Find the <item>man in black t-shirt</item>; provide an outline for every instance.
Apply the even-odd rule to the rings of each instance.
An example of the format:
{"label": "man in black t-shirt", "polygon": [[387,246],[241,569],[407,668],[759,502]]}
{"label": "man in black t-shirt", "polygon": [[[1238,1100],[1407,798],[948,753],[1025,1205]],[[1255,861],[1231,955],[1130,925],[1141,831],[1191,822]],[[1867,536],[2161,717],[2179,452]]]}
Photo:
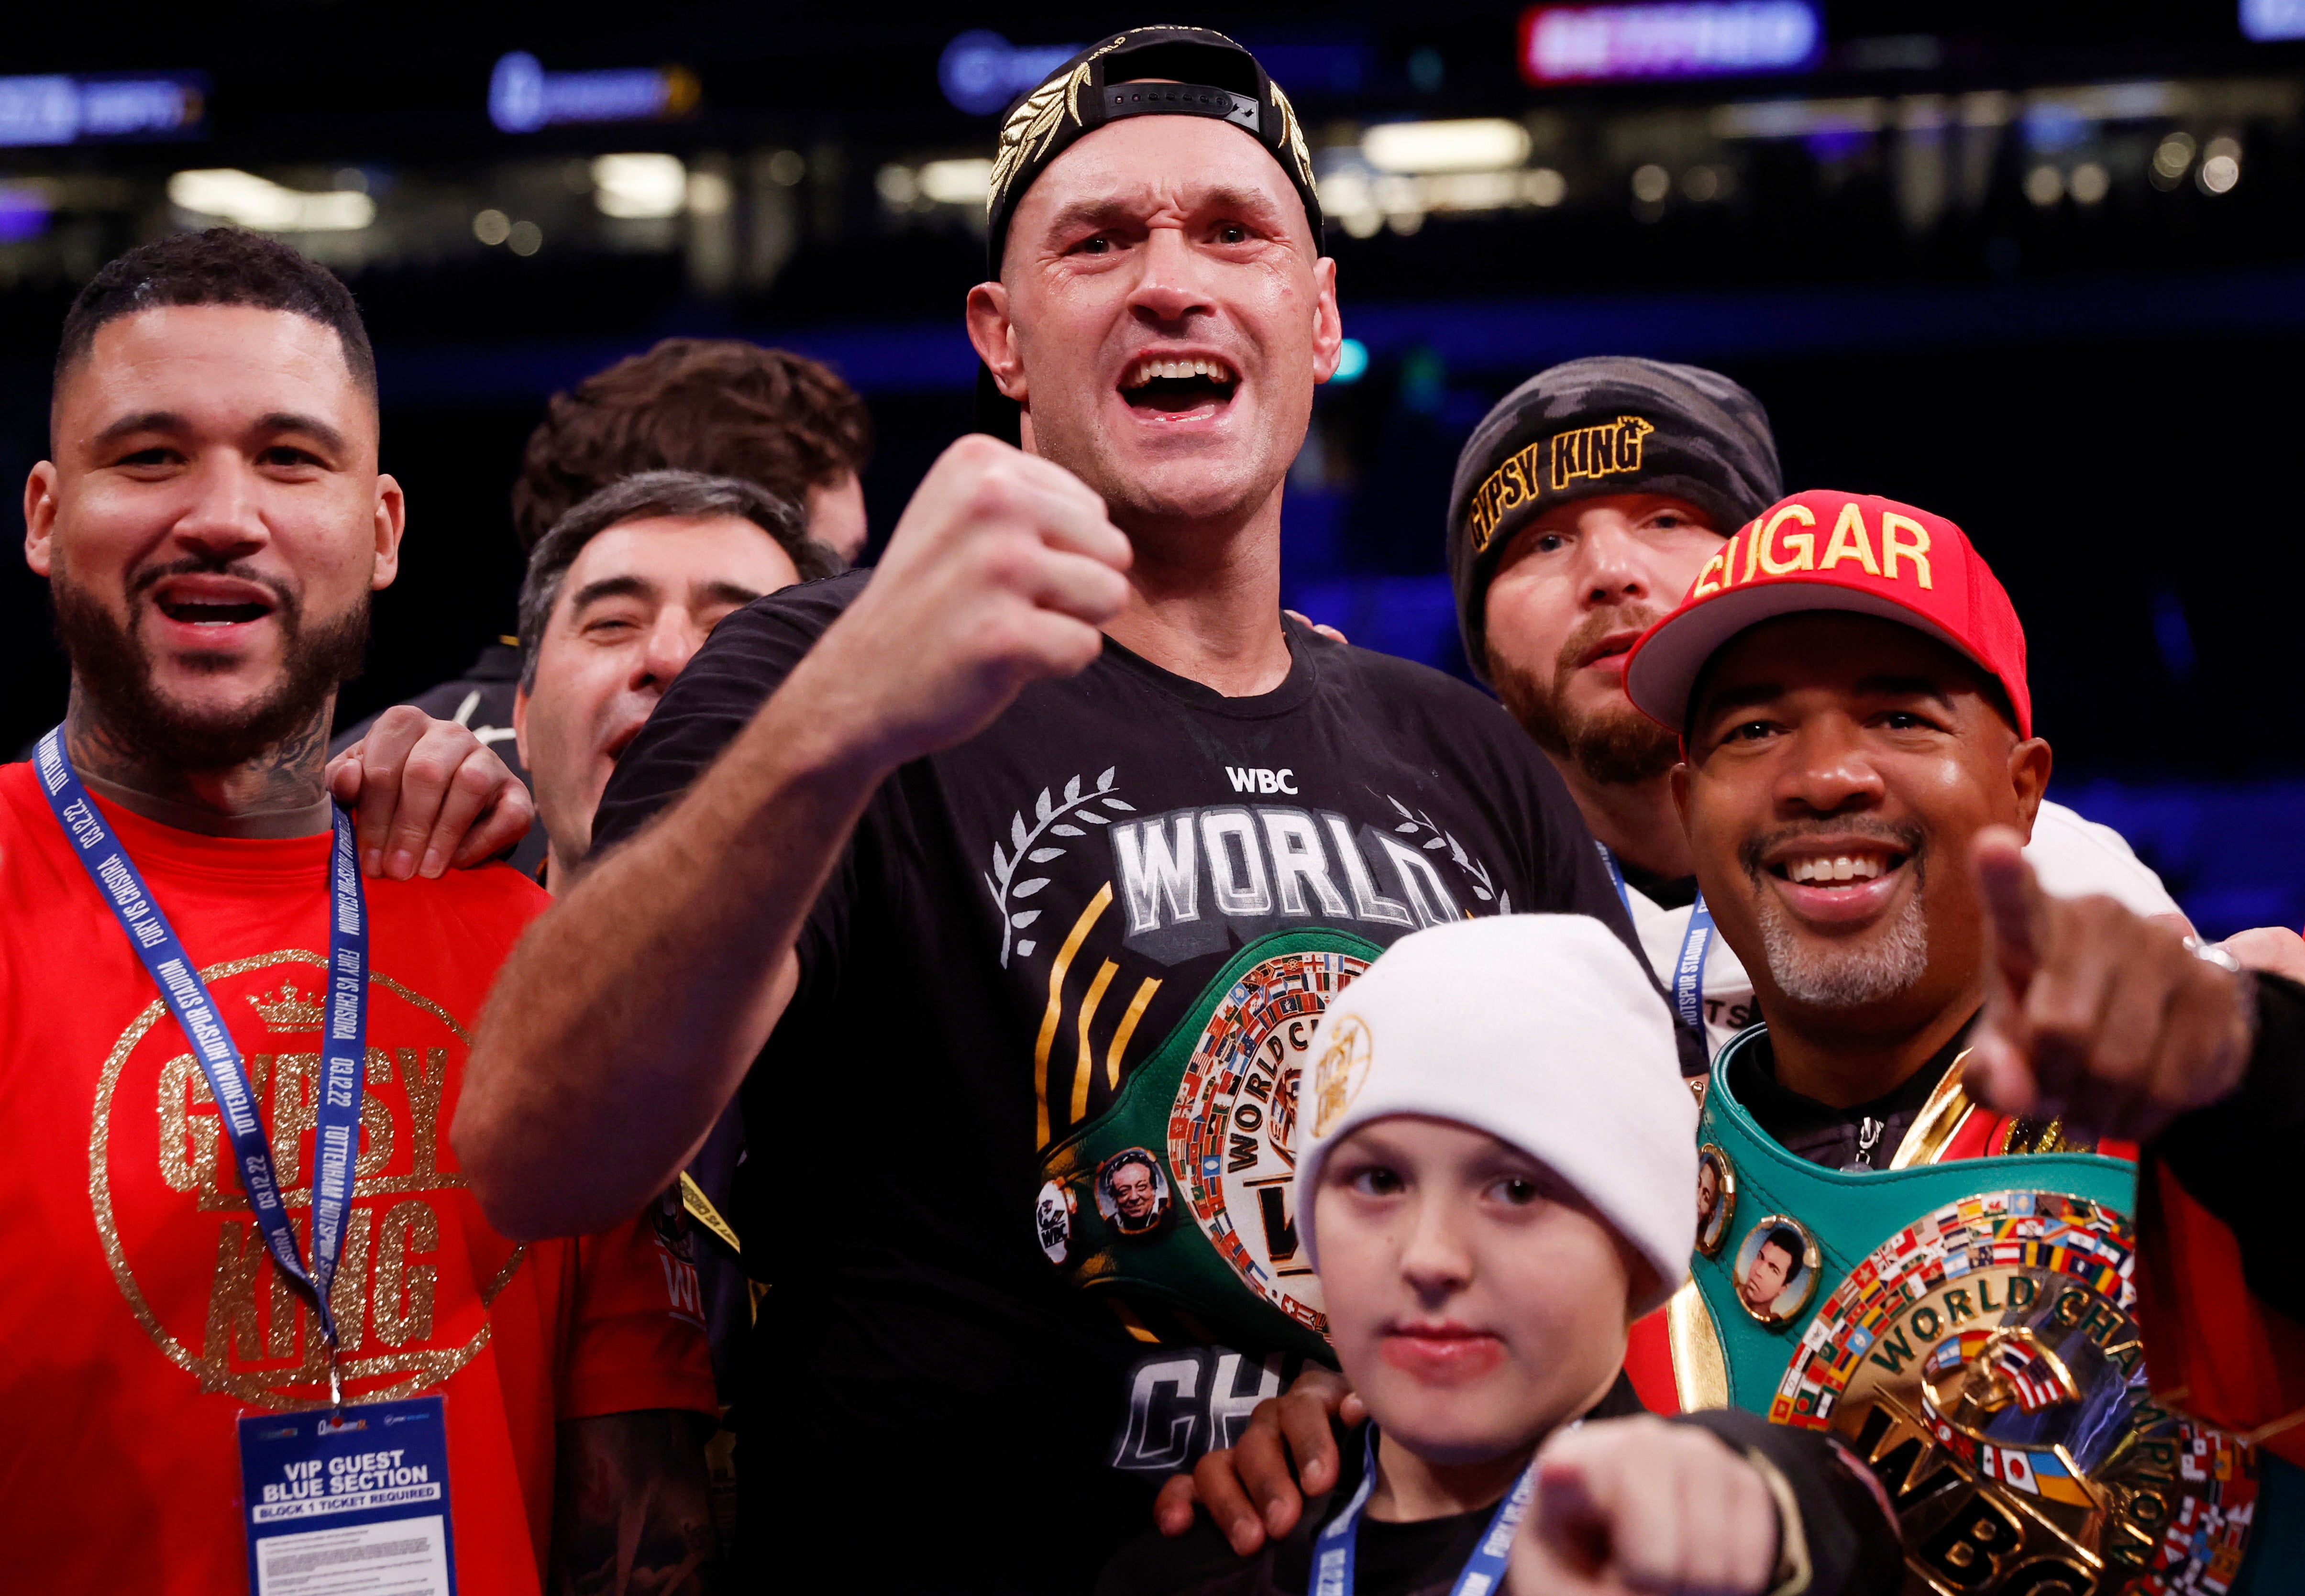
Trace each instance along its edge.
{"label": "man in black t-shirt", "polygon": [[[1149,1476],[1185,1464],[1322,1346],[1320,1298],[1289,1211],[1300,1054],[1326,1001],[1387,944],[1417,927],[1511,910],[1583,911],[1632,936],[1596,851],[1554,773],[1493,702],[1430,670],[1324,641],[1280,614],[1278,537],[1281,487],[1342,335],[1306,149],[1288,103],[1247,55],[1213,33],[1153,28],[1107,38],[1026,98],[1004,130],[991,204],[992,280],[971,291],[969,328],[1025,452],[979,437],[956,445],[923,481],[878,570],[792,588],[723,621],[620,761],[594,824],[600,862],[529,938],[498,989],[455,1129],[459,1154],[492,1218],[520,1235],[579,1229],[659,1190],[740,1086],[753,1147],[739,1224],[773,1290],[761,1311],[753,1371],[776,1428],[742,1463],[752,1547],[787,1575],[828,1549],[853,1556],[898,1514],[943,1583],[1076,1590],[1146,1515]],[[1146,1222],[1124,1215],[1098,1179],[1140,1150],[1157,1176]]]}

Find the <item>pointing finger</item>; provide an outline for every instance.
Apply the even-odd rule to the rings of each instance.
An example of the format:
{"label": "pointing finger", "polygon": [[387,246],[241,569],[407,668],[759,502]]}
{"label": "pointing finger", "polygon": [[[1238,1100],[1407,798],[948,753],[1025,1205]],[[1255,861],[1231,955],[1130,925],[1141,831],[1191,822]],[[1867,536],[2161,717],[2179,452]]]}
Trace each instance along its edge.
{"label": "pointing finger", "polygon": [[2021,839],[2007,827],[1989,827],[1978,834],[1970,848],[1970,864],[1978,884],[1993,943],[1995,966],[2012,988],[2012,996],[2020,996],[2045,956],[2046,934],[2046,904],[2030,865],[2023,858]]}

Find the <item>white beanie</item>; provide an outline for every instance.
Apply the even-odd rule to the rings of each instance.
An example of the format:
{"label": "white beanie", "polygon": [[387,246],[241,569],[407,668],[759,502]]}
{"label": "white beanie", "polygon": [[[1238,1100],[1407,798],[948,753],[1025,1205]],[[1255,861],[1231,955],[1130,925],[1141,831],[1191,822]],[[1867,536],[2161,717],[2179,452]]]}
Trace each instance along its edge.
{"label": "white beanie", "polygon": [[1310,1043],[1302,1091],[1310,1130],[1296,1170],[1296,1227],[1317,1270],[1314,1191],[1328,1150],[1361,1125],[1389,1116],[1413,1115],[1451,1120],[1490,1133],[1543,1162],[1569,1184],[1654,1268],[1659,1286],[1630,1306],[1638,1314],[1663,1303],[1687,1275],[1696,1232],[1697,1106],[1680,1075],[1671,1018],[1636,955],[1597,920],[1577,914],[1518,914],[1454,922],[1414,933],[1392,946],[1329,1006]]}

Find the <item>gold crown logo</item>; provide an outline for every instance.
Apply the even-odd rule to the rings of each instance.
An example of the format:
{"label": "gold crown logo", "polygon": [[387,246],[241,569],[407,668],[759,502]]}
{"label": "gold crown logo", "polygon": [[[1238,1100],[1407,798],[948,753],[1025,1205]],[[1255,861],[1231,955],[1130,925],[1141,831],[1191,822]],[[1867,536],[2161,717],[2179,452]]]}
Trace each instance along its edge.
{"label": "gold crown logo", "polygon": [[317,997],[303,997],[293,981],[285,982],[275,992],[260,997],[251,996],[248,999],[268,1028],[275,1031],[319,1030],[326,1021],[326,1005]]}

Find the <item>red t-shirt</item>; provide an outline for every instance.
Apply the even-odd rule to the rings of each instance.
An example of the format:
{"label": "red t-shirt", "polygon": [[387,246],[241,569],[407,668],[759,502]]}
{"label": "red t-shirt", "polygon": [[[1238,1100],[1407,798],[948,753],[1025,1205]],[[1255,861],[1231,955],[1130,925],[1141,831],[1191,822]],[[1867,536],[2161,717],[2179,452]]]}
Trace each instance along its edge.
{"label": "red t-shirt", "polygon": [[[64,839],[29,764],[0,768],[0,1495],[11,1526],[4,1554],[12,1589],[207,1593],[247,1588],[235,1419],[326,1399],[317,1327],[267,1256],[237,1181],[202,1072],[112,913]],[[458,1170],[448,1142],[470,1033],[488,986],[521,930],[548,900],[516,871],[493,867],[410,883],[369,880],[370,994],[361,1153],[333,1303],[352,1396],[445,1396],[457,1584],[472,1596],[537,1592],[549,1539],[556,1422],[641,1408],[717,1410],[693,1269],[642,1218],[598,1236],[518,1246],[489,1228]],[[166,828],[98,801],[206,981],[243,1055],[302,1241],[307,1243],[328,897],[328,837],[224,841]]]}

